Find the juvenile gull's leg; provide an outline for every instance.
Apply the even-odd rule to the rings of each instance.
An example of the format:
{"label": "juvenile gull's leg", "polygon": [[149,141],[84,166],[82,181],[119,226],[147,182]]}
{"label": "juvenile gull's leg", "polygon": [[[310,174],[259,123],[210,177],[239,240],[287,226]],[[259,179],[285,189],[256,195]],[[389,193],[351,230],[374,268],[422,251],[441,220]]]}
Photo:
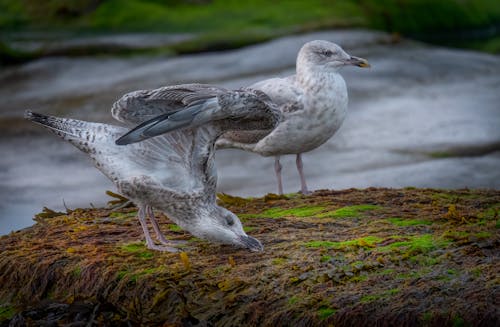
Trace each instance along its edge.
{"label": "juvenile gull's leg", "polygon": [[309,194],[311,193],[308,189],[307,187],[305,178],[303,170],[303,164],[300,152],[299,154],[296,155],[296,164],[300,179],[301,185],[301,193],[304,194]]}
{"label": "juvenile gull's leg", "polygon": [[156,235],[157,235],[157,239],[161,244],[166,245],[174,245],[185,244],[188,242],[177,240],[178,241],[171,240],[167,240],[164,235],[161,231],[159,227],[159,225],[156,219],[153,210],[154,209],[150,206],[146,205],[146,211],[149,218],[151,222]]}
{"label": "juvenile gull's leg", "polygon": [[165,245],[169,244],[169,243],[161,231],[154,215],[153,208],[147,205],[145,206],[147,214],[152,224],[154,230],[157,237],[157,239],[160,243]]}
{"label": "juvenile gull's leg", "polygon": [[275,158],[275,162],[274,166],[278,184],[278,194],[281,195],[283,194],[282,178],[281,174],[282,166],[280,163],[280,156],[276,156]]}
{"label": "juvenile gull's leg", "polygon": [[150,235],[146,221],[147,206],[143,205],[140,205],[139,208],[137,217],[138,217],[146,239],[146,244],[148,249],[156,250],[159,251],[176,252],[180,251],[176,248],[167,246],[156,245],[153,241]]}

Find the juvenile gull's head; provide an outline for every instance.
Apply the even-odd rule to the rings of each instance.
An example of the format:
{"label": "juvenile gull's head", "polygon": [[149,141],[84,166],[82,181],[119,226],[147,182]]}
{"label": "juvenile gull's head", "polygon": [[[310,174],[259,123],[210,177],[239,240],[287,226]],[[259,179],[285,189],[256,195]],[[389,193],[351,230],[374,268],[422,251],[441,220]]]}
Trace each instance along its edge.
{"label": "juvenile gull's head", "polygon": [[297,68],[304,66],[311,68],[328,71],[336,71],[342,67],[348,65],[352,65],[360,67],[370,67],[368,61],[362,58],[351,56],[338,45],[329,41],[315,40],[304,44],[299,52],[297,60]]}
{"label": "juvenile gull's head", "polygon": [[217,206],[212,206],[214,207],[200,209],[197,213],[197,219],[190,220],[186,225],[179,221],[177,223],[192,234],[206,240],[219,243],[232,245],[237,247],[244,248],[254,252],[263,250],[262,244],[256,239],[248,235],[244,232],[242,224],[238,217],[227,209]]}

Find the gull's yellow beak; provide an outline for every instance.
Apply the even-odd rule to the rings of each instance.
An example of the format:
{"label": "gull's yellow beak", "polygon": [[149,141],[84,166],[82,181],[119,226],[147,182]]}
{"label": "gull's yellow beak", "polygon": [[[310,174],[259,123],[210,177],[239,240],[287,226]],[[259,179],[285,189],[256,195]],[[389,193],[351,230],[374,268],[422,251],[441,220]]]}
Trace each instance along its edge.
{"label": "gull's yellow beak", "polygon": [[366,59],[361,58],[353,56],[351,56],[351,57],[346,63],[350,65],[359,66],[357,67],[367,68],[371,67],[371,66]]}

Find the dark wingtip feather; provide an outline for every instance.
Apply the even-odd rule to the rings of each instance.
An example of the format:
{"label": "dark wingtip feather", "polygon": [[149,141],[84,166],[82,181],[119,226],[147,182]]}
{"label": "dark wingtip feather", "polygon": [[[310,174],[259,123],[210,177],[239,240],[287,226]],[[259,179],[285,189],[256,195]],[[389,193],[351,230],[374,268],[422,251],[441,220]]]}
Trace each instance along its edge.
{"label": "dark wingtip feather", "polygon": [[30,110],[25,110],[24,114],[24,118],[31,121],[38,123],[43,124],[47,121],[48,116],[34,112]]}
{"label": "dark wingtip feather", "polygon": [[25,110],[24,114],[24,118],[30,120],[34,119],[32,118],[37,114],[35,113],[30,110]]}
{"label": "dark wingtip feather", "polygon": [[153,126],[162,121],[168,119],[169,114],[164,114],[151,119],[146,121],[140,124],[125,134],[115,141],[115,145],[125,145],[135,143],[147,139],[151,137],[143,133]]}
{"label": "dark wingtip feather", "polygon": [[141,140],[136,140],[130,136],[131,132],[134,132],[132,131],[125,134],[116,140],[115,143],[117,145],[126,145],[140,141]]}

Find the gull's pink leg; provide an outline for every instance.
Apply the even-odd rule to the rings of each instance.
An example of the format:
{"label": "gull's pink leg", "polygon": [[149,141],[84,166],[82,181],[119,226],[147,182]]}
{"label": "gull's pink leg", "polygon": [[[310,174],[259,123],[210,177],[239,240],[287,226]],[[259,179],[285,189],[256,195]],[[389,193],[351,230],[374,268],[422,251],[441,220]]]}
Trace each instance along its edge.
{"label": "gull's pink leg", "polygon": [[276,156],[275,158],[275,162],[274,166],[278,184],[278,194],[281,195],[283,194],[283,190],[282,179],[281,174],[282,166],[280,163],[280,156]]}
{"label": "gull's pink leg", "polygon": [[146,205],[146,208],[147,214],[151,222],[156,235],[158,240],[161,244],[168,245],[169,243],[161,231],[154,215],[154,213],[152,207]]}
{"label": "gull's pink leg", "polygon": [[156,235],[157,235],[157,239],[161,244],[166,245],[177,245],[184,244],[188,243],[186,241],[176,240],[167,240],[164,235],[161,231],[159,227],[159,225],[156,219],[153,210],[154,209],[150,206],[146,206],[146,208],[147,214],[151,222]]}
{"label": "gull's pink leg", "polygon": [[147,248],[149,249],[161,251],[174,252],[178,252],[179,250],[178,249],[173,247],[156,245],[152,239],[150,235],[148,227],[146,221],[147,206],[143,205],[139,205],[138,215],[137,216],[139,220],[145,236]]}
{"label": "gull's pink leg", "polygon": [[306,181],[303,170],[303,164],[300,152],[299,154],[296,155],[296,161],[297,171],[298,169],[301,185],[301,193],[304,194],[308,194],[312,193],[308,190],[306,183]]}

